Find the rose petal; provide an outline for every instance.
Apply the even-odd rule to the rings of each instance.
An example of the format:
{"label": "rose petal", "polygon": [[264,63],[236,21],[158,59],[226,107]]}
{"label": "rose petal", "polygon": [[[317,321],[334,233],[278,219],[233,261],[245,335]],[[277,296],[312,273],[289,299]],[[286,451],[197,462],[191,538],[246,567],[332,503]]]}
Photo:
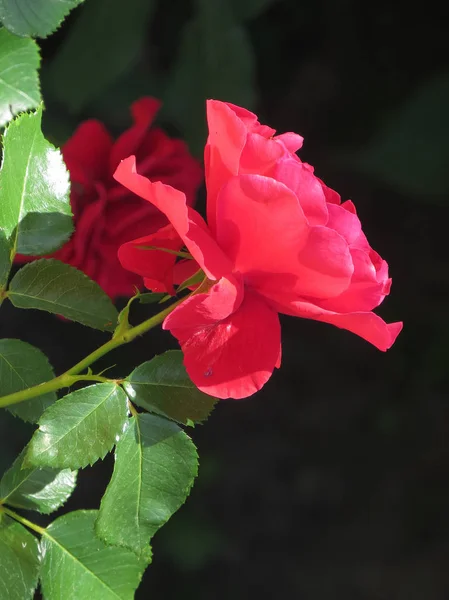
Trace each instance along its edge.
{"label": "rose petal", "polygon": [[195,294],[186,300],[165,319],[163,328],[166,329],[178,328],[203,327],[224,319],[238,309],[243,299],[243,283],[241,278],[232,276],[224,277],[210,287],[207,292]]}
{"label": "rose petal", "polygon": [[274,137],[275,140],[282,142],[289,152],[294,153],[302,147],[304,139],[303,137],[295,133],[291,132],[287,132]]}
{"label": "rose petal", "polygon": [[320,182],[327,202],[331,204],[334,204],[339,205],[341,202],[341,198],[339,194],[334,190],[326,185],[322,180],[318,178],[319,182]]}
{"label": "rose petal", "polygon": [[319,180],[299,161],[291,159],[284,159],[277,162],[267,174],[269,176],[284,184],[295,193],[310,225],[317,226],[327,224],[329,216],[326,200]]}
{"label": "rose petal", "polygon": [[115,179],[131,191],[150,202],[166,215],[197,262],[211,280],[217,280],[232,271],[232,264],[211,236],[206,224],[200,215],[186,204],[185,194],[171,187],[158,182],[153,183],[136,172],[135,156],[131,156],[120,163],[114,175]]}
{"label": "rose petal", "polygon": [[357,215],[356,209],[352,201],[348,200],[340,205],[328,204],[329,216],[328,227],[334,228],[337,231],[347,240],[351,248],[356,248],[368,252],[373,252],[365,235],[362,230],[360,221]]}
{"label": "rose petal", "polygon": [[208,195],[207,204],[207,218],[210,229],[215,235],[216,225],[216,203],[218,192],[227,180],[232,176],[237,175],[239,168],[241,153],[246,142],[247,129],[241,119],[237,116],[232,108],[225,103],[214,100],[207,100],[207,120],[209,133],[204,155],[205,165],[206,183]]}
{"label": "rose petal", "polygon": [[378,270],[368,254],[364,251],[356,249],[351,249],[351,254],[354,266],[354,272],[352,277],[350,286],[340,296],[317,302],[319,306],[325,309],[342,313],[365,311],[370,311],[381,304],[385,297],[389,292],[392,280],[388,278],[388,267],[385,261],[380,260],[377,264]]}
{"label": "rose petal", "polygon": [[350,251],[346,241],[335,231],[326,227],[314,227],[310,229],[307,242],[299,256],[300,268],[298,272],[300,281],[294,290],[303,296],[318,298],[329,298],[339,295],[349,286],[354,268]]}
{"label": "rose petal", "polygon": [[124,244],[119,248],[118,257],[122,267],[145,278],[145,286],[154,291],[174,294],[173,281],[173,271],[176,259],[176,255],[167,252],[147,249],[138,246],[154,246],[179,251],[183,243],[172,225],[169,224],[153,234],[143,237]]}
{"label": "rose petal", "polygon": [[[191,259],[185,259],[175,263],[173,274],[173,282],[178,285],[183,283],[192,277],[198,272],[200,268],[196,261]],[[199,284],[194,285],[188,289],[193,289],[197,288]]]}
{"label": "rose petal", "polygon": [[108,158],[113,144],[113,140],[105,127],[101,122],[92,119],[84,122],[79,126],[71,137],[62,148],[63,157],[70,174],[72,183],[76,182],[89,189],[92,187],[94,181],[102,180],[107,175],[108,165]]}
{"label": "rose petal", "polygon": [[244,108],[228,102],[229,103],[221,103],[226,105],[239,119],[245,126],[249,133],[257,133],[267,138],[272,137],[276,132],[276,130],[268,126],[260,124],[257,115],[248,110]]}
{"label": "rose petal", "polygon": [[347,243],[337,232],[324,227],[309,227],[295,194],[285,186],[271,178],[254,175],[241,175],[230,180],[218,197],[217,228],[217,241],[232,261],[235,269],[245,275],[245,280],[261,294],[268,297],[280,296],[284,293],[295,293],[303,297],[327,298],[339,295],[349,286],[353,270],[352,258]]}
{"label": "rose petal", "polygon": [[147,134],[140,146],[137,161],[139,172],[153,181],[160,181],[184,192],[186,196],[188,205],[193,205],[197,191],[204,178],[203,169],[199,161],[190,155],[188,148],[184,141],[170,138],[160,128],[152,128]]}
{"label": "rose petal", "polygon": [[102,289],[113,299],[120,296],[127,297],[134,295],[136,289],[142,289],[143,285],[142,278],[121,268],[116,254],[113,259],[111,256],[107,269],[105,270],[104,257],[100,257],[97,261],[97,275],[95,279]]}
{"label": "rose petal", "polygon": [[340,205],[332,204],[328,204],[329,218],[327,226],[335,230],[351,245],[359,236],[361,232],[361,225],[360,221],[355,213],[345,207],[346,203]]}
{"label": "rose petal", "polygon": [[388,324],[384,322],[382,318],[372,312],[359,312],[339,313],[323,309],[309,302],[293,301],[289,303],[285,297],[283,307],[278,303],[274,303],[274,308],[285,314],[296,316],[328,323],[334,325],[339,328],[347,330],[361,337],[372,344],[380,350],[385,351],[392,346],[403,327],[403,323],[399,322]]}
{"label": "rose petal", "polygon": [[246,143],[241,153],[239,168],[239,174],[255,174],[266,175],[281,158],[287,158],[290,154],[282,142],[275,139],[267,139],[262,135],[255,133],[248,133]]}
{"label": "rose petal", "polygon": [[131,105],[131,109],[134,125],[121,134],[115,142],[111,151],[109,164],[110,172],[113,173],[121,160],[132,154],[136,154],[140,145],[143,141],[161,105],[159,101],[150,97],[143,97]]}
{"label": "rose petal", "polygon": [[[208,394],[221,398],[232,398],[239,399],[252,395],[262,387],[270,377],[275,367],[280,364],[280,327],[278,315],[259,297],[249,291],[238,308],[224,318],[225,311],[215,309],[216,303],[220,306],[217,295],[227,295],[230,291],[226,289],[210,299],[198,296],[194,296],[178,307],[164,322],[164,328],[169,330],[179,341],[184,354],[184,363],[191,379],[199,389]],[[208,302],[208,307],[203,306]]]}
{"label": "rose petal", "polygon": [[96,194],[77,216],[75,232],[66,244],[59,250],[57,254],[70,246],[72,250],[71,260],[70,264],[82,270],[90,277],[95,279],[94,271],[86,272],[85,267],[86,261],[89,256],[94,254],[96,246],[101,239],[104,226],[103,214],[107,201],[107,192],[102,184],[98,182],[95,186]]}
{"label": "rose petal", "polygon": [[287,187],[271,178],[255,175],[243,175],[233,178],[223,187],[218,198],[217,223],[217,241],[234,264],[234,269],[245,275],[245,280],[252,285],[257,280],[257,287],[261,289],[265,286],[270,286],[270,279],[276,274],[276,287],[280,287],[279,274],[286,274],[288,278],[287,287],[290,288],[298,267],[298,254],[307,240],[309,227],[295,195]]}

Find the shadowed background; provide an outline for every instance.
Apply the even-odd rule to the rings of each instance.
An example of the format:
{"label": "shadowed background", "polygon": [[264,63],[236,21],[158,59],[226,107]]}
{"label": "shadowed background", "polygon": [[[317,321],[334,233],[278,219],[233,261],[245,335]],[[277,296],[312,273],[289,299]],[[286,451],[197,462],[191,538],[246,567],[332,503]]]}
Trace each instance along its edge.
{"label": "shadowed background", "polygon": [[[449,43],[443,15],[431,1],[414,13],[408,4],[381,2],[370,8],[353,0],[191,0],[127,0],[86,0],[55,35],[41,43],[43,58],[44,127],[49,138],[62,145],[82,119],[98,117],[115,133],[129,126],[129,104],[141,96],[152,95],[165,101],[158,120],[171,134],[183,137],[198,157],[205,142],[204,100],[208,97],[231,101],[256,111],[261,121],[281,131],[296,131],[306,138],[300,157],[315,166],[317,175],[355,204],[371,245],[389,262],[393,283],[391,295],[377,312],[388,321],[404,320],[404,329],[394,347],[385,355],[358,338],[328,325],[283,317],[283,365],[259,394],[245,401],[222,401],[207,424],[191,431],[200,453],[200,475],[188,502],[153,539],[154,558],[136,598],[193,599],[298,598],[302,600],[446,600],[449,596],[449,498],[448,313],[447,223],[449,215]],[[4,303],[0,337],[19,337],[41,348],[59,373],[103,342],[104,335],[44,314],[16,310]],[[120,375],[176,343],[167,332],[155,331],[103,360],[102,365],[120,364]],[[111,458],[80,474],[78,488],[66,508],[97,508],[112,469]],[[7,468],[29,438],[32,429],[3,411],[0,426],[3,441],[0,470]],[[140,307],[142,318],[149,307]]]}

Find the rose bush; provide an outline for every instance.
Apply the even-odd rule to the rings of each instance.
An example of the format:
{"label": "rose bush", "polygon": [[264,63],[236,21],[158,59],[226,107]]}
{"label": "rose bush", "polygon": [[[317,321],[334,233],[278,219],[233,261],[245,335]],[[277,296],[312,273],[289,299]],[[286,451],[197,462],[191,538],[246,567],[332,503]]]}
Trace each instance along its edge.
{"label": "rose bush", "polygon": [[[119,114],[124,81],[137,90],[148,76],[168,101],[167,115],[193,145],[202,135],[201,102],[206,89],[221,88],[222,94],[253,98],[253,55],[243,22],[255,14],[235,15],[204,2],[194,2],[185,25],[175,19],[182,46],[175,48],[167,35],[162,50],[146,65],[147,49],[159,50],[145,35],[161,25],[159,8],[149,1],[104,20],[110,2],[0,0],[0,125],[2,129],[0,179],[0,304],[4,310],[3,335],[0,339],[0,407],[3,411],[0,486],[0,591],[0,600],[30,600],[36,596],[49,600],[133,599],[153,556],[153,538],[185,502],[199,472],[195,425],[208,421],[219,399],[247,397],[261,388],[281,361],[280,313],[325,321],[357,333],[383,350],[391,346],[402,324],[386,324],[372,312],[390,290],[387,264],[369,247],[353,206],[324,185],[296,155],[304,140],[294,133],[279,135],[243,108],[212,100],[208,104],[209,136],[205,152],[208,223],[191,207],[203,170],[183,145],[152,125],[160,103],[145,97],[132,105],[133,125],[115,140],[98,120],[84,121],[60,152],[42,133],[43,106],[56,109],[58,123],[93,106]],[[130,344],[162,325],[174,334],[183,349],[161,352],[158,338],[141,350]],[[45,38],[60,27],[62,18],[78,3],[77,15],[49,46],[43,42],[47,97],[40,93],[40,44],[34,38]],[[176,559],[182,567],[191,539],[176,545]],[[74,323],[53,339],[62,322],[51,323],[50,314]],[[94,497],[86,497],[86,484],[101,473]],[[113,301],[117,295],[133,295],[119,310]],[[228,551],[218,538],[216,559]],[[140,294],[139,284],[162,294]],[[85,480],[87,467],[97,464],[95,472]],[[99,331],[91,336],[74,324]],[[202,43],[189,44],[192,35]],[[123,26],[118,40],[116,25]]]}
{"label": "rose bush", "polygon": [[[389,292],[391,283],[386,262],[370,247],[351,201],[341,203],[340,196],[315,176],[311,166],[300,161],[295,152],[302,146],[302,137],[292,133],[276,136],[274,130],[260,124],[255,115],[239,107],[216,101],[209,101],[207,107],[209,136],[205,151],[208,225],[187,203],[185,193],[159,182],[153,182],[137,172],[135,157],[120,162],[114,177],[129,190],[147,200],[166,215],[171,224],[154,234],[124,245],[119,254],[123,266],[144,276],[148,287],[171,291],[172,283],[180,280],[179,269],[187,276],[201,267],[207,279],[198,292],[186,300],[165,319],[164,325],[180,342],[187,371],[201,391],[222,398],[241,398],[251,395],[263,386],[280,362],[281,340],[278,313],[323,321],[355,333],[385,352],[393,344],[402,327],[402,323],[387,324],[372,311]],[[175,255],[147,248],[154,246],[176,250],[185,244],[194,260],[175,264]]]}
{"label": "rose bush", "polygon": [[[153,206],[114,181],[113,174],[120,161],[131,153],[135,155],[140,171],[154,181],[160,181],[183,191],[189,204],[193,203],[203,175],[200,165],[189,153],[184,141],[170,138],[161,128],[151,127],[160,105],[159,101],[149,97],[145,97],[132,104],[131,109],[134,124],[114,141],[110,134],[102,123],[93,119],[83,122],[62,148],[64,160],[69,171],[72,187],[70,197],[75,229],[73,236],[53,257],[78,268],[94,280],[112,297],[132,295],[136,286],[141,286],[141,278],[121,267],[116,254],[120,245],[144,233],[156,231],[167,222],[166,218]],[[29,260],[29,257],[19,256],[18,260]]]}

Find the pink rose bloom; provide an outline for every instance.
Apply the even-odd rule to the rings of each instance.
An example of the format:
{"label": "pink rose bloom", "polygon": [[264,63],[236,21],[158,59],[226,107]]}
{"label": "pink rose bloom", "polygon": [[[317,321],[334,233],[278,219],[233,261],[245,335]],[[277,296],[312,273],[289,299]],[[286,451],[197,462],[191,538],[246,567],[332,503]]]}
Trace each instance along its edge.
{"label": "pink rose bloom", "polygon": [[[254,114],[227,103],[209,101],[207,105],[209,136],[205,150],[207,197],[207,222],[189,206],[184,193],[140,174],[133,155],[121,162],[113,176],[118,182],[159,209],[171,224],[153,234],[123,245],[118,255],[125,267],[143,276],[148,288],[170,291],[179,278],[179,269],[191,274],[201,268],[205,278],[197,293],[189,297],[166,317],[163,326],[177,338],[184,353],[184,362],[191,379],[202,391],[220,398],[241,398],[253,394],[263,386],[281,361],[281,336],[278,313],[322,321],[353,332],[383,351],[391,347],[402,328],[402,323],[387,324],[373,311],[389,292],[391,284],[387,264],[369,245],[351,201],[341,203],[339,196],[314,175],[312,167],[300,161],[295,153],[302,145],[302,138],[294,132],[276,136],[274,130],[260,124]],[[177,263],[173,254],[144,249],[142,245],[179,249],[184,244],[194,259]]]}

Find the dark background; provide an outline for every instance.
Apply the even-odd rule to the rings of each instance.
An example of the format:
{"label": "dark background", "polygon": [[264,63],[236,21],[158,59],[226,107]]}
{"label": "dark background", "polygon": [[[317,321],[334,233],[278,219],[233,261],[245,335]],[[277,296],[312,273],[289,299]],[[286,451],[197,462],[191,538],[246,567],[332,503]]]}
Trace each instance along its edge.
{"label": "dark background", "polygon": [[[43,92],[47,107],[45,124],[48,135],[61,144],[81,120],[95,115],[117,133],[128,125],[128,104],[147,93],[166,101],[159,120],[171,133],[184,137],[198,156],[205,140],[204,97],[233,101],[255,110],[262,121],[282,131],[297,131],[306,137],[301,158],[315,166],[317,174],[346,198],[353,198],[371,244],[389,262],[394,286],[379,312],[388,321],[404,320],[404,330],[393,348],[384,355],[359,338],[330,326],[294,318],[283,318],[283,365],[259,394],[244,401],[222,401],[207,424],[191,432],[201,457],[200,476],[187,503],[153,539],[154,558],[136,598],[193,599],[297,598],[303,600],[446,600],[449,596],[449,522],[448,289],[449,99],[448,22],[431,1],[413,8],[406,2],[366,4],[352,0],[196,0],[127,0],[86,0],[55,35],[43,42]],[[6,305],[2,309],[1,337],[19,337],[42,348],[59,373],[101,343],[104,335],[41,313],[19,312]],[[97,508],[113,464],[109,459],[81,473],[78,488],[66,508]],[[176,343],[167,333],[155,332],[116,353],[112,359],[125,371]],[[3,439],[0,469],[6,468],[29,439],[31,428],[3,413],[0,430]]]}

